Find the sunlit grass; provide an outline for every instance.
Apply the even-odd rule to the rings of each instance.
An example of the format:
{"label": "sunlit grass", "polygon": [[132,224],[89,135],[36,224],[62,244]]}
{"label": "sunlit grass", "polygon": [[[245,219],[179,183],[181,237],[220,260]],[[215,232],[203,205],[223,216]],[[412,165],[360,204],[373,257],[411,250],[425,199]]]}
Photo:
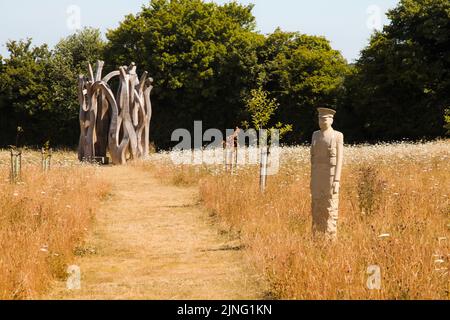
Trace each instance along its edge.
{"label": "sunlit grass", "polygon": [[45,291],[53,279],[65,279],[67,264],[71,262],[75,248],[83,239],[94,216],[94,210],[98,208],[99,200],[107,194],[109,187],[101,179],[95,167],[79,164],[74,153],[62,152],[54,153],[51,170],[47,173],[41,172],[40,153],[31,151],[23,151],[22,180],[16,184],[9,184],[9,152],[3,150],[0,155],[0,299],[25,299],[36,298]]}
{"label": "sunlit grass", "polygon": [[[272,296],[284,299],[450,299],[449,258],[450,254],[450,141],[438,141],[424,144],[411,144],[407,143],[366,146],[346,146],[339,214],[339,242],[331,244],[312,238],[311,227],[309,182],[310,168],[309,147],[283,148],[280,173],[268,178],[268,189],[263,196],[258,190],[258,165],[241,166],[236,175],[226,174],[221,165],[207,166],[173,165],[168,154],[154,155],[151,165],[160,178],[172,183],[191,184],[198,183],[201,200],[211,213],[218,215],[220,221],[238,234],[247,248],[246,252],[249,264],[266,279]],[[368,275],[367,270],[370,265],[379,265],[382,277],[381,290],[369,290],[367,286]]]}

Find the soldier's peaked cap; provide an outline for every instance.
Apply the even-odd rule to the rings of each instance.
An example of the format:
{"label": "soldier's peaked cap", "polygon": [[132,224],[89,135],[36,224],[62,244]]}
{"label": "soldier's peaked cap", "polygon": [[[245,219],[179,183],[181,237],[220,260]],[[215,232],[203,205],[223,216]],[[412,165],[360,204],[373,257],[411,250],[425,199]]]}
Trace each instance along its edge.
{"label": "soldier's peaked cap", "polygon": [[334,116],[336,113],[336,111],[332,109],[328,108],[317,108],[318,114],[319,112],[319,117],[325,117],[323,118],[329,117],[334,118]]}

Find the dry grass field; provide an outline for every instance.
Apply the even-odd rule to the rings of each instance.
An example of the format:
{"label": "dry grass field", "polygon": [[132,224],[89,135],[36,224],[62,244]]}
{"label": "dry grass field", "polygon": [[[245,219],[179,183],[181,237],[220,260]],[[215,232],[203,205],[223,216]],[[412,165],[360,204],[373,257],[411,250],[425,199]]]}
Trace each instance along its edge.
{"label": "dry grass field", "polygon": [[264,291],[260,289],[258,275],[248,271],[241,251],[234,249],[240,245],[225,234],[220,234],[215,227],[212,220],[198,202],[198,187],[180,187],[162,183],[154,177],[153,172],[143,170],[141,165],[129,164],[125,166],[110,166],[101,168],[103,176],[111,183],[111,193],[96,212],[96,220],[82,247],[87,249],[84,255],[76,258],[73,263],[79,266],[81,274],[81,285],[79,290],[67,290],[66,281],[57,281],[42,299],[99,300],[135,299],[150,300],[207,300],[222,299],[227,300],[258,299]]}
{"label": "dry grass field", "polygon": [[[277,299],[450,299],[449,261],[450,255],[450,141],[439,141],[423,144],[410,144],[406,143],[364,146],[346,146],[340,198],[339,240],[332,244],[311,237],[309,180],[310,168],[308,147],[283,148],[279,175],[268,177],[268,188],[265,194],[260,193],[258,187],[258,165],[240,166],[236,175],[226,174],[221,166],[192,165],[172,165],[167,154],[155,155],[148,165],[162,180],[179,185],[198,184],[202,202],[212,215],[217,216],[222,226],[238,236],[244,244],[248,263],[268,281],[270,294]],[[381,273],[381,290],[370,290],[367,285],[369,277],[368,266],[379,266]]]}
{"label": "dry grass field", "polygon": [[[265,283],[257,295],[277,299],[450,299],[450,140],[419,144],[406,143],[364,146],[346,146],[340,200],[338,241],[334,243],[312,237],[311,228],[309,182],[310,168],[308,147],[282,148],[279,174],[268,177],[268,188],[264,194],[260,193],[258,183],[258,165],[240,165],[234,175],[224,172],[223,165],[173,165],[173,154],[165,153],[153,154],[149,160],[122,168],[104,168],[79,164],[73,152],[58,152],[54,153],[51,172],[43,173],[40,167],[40,153],[24,151],[22,180],[16,184],[9,183],[9,152],[0,151],[0,299],[32,299],[44,296],[74,298],[64,290],[67,266],[75,261],[83,266],[83,291],[78,295],[101,298],[106,285],[109,289],[107,298],[155,297],[156,283],[172,283],[177,292],[162,292],[160,297],[208,297],[216,285],[206,285],[219,279],[224,291],[233,297],[243,293],[225,285],[234,278],[254,276]],[[89,233],[100,243],[98,255],[91,257],[75,257],[78,252]],[[207,277],[210,269],[220,275],[236,273],[235,268],[242,257],[249,273],[224,279]],[[368,289],[367,281],[372,277],[368,272],[369,266],[378,266],[381,272],[381,286],[379,290]],[[233,243],[240,244],[232,252],[216,250],[223,236]],[[163,274],[148,268],[148,261],[165,270]],[[117,201],[134,205],[124,212],[126,206],[118,208]],[[108,204],[99,201],[113,191]],[[209,261],[202,269],[195,267],[199,261]],[[196,291],[185,285],[201,282]],[[58,278],[61,284],[55,290],[49,290]],[[171,273],[178,274],[177,281],[170,282]],[[128,176],[122,182],[113,173]],[[142,259],[146,256],[154,257],[162,254],[162,259]],[[192,278],[195,269],[204,278]],[[125,188],[132,183],[139,192]],[[166,257],[172,257],[176,263],[165,262]],[[197,191],[200,202],[198,209],[195,198]],[[91,229],[94,215],[99,220]],[[167,188],[157,182],[177,186]],[[123,277],[116,271],[124,267]],[[146,240],[135,232],[137,227]],[[213,263],[216,254],[223,256]],[[130,266],[123,262],[128,255]],[[110,283],[104,283],[104,279],[115,279]],[[129,273],[132,268],[143,272]],[[120,296],[120,288],[128,291]]]}
{"label": "dry grass field", "polygon": [[67,266],[73,258],[76,247],[80,244],[94,217],[94,211],[99,204],[99,200],[107,195],[109,186],[99,177],[96,167],[79,165],[75,154],[70,152],[54,152],[51,171],[47,173],[42,172],[39,152],[25,150],[23,154],[22,179],[16,185],[9,182],[10,159],[9,151],[0,151],[0,295],[0,299],[31,299],[39,297],[47,289],[52,279],[65,279]]}

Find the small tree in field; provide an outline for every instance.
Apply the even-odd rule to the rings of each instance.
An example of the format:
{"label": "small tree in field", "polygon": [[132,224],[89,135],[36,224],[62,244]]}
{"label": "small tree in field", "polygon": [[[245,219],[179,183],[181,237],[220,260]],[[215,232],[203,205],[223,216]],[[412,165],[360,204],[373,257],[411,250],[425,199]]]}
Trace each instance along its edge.
{"label": "small tree in field", "polygon": [[[268,156],[270,153],[270,149],[277,132],[279,141],[288,132],[292,131],[292,125],[283,125],[280,121],[274,126],[268,128],[268,126],[279,105],[276,99],[269,97],[269,93],[261,88],[251,90],[250,96],[247,100],[246,106],[246,110],[249,114],[251,118],[251,126],[259,132],[260,136],[259,145],[261,150],[260,169],[260,187],[262,192],[264,192],[267,179],[267,174]],[[266,132],[268,140],[268,144],[266,146],[264,139],[261,135],[263,134],[264,130],[268,130]],[[250,126],[249,124],[246,120],[243,125],[247,130]]]}
{"label": "small tree in field", "polygon": [[[269,93],[261,88],[251,90],[250,96],[246,102],[246,110],[249,114],[251,118],[251,125],[246,121],[242,122],[245,129],[251,127],[257,130],[257,131],[266,129],[268,132],[269,138],[271,138],[276,130],[278,130],[280,139],[286,134],[292,130],[292,125],[285,125],[279,122],[274,126],[268,128],[267,127],[278,108],[279,104],[275,98],[270,98]],[[272,142],[272,139],[268,140]],[[270,148],[270,142],[269,145]]]}

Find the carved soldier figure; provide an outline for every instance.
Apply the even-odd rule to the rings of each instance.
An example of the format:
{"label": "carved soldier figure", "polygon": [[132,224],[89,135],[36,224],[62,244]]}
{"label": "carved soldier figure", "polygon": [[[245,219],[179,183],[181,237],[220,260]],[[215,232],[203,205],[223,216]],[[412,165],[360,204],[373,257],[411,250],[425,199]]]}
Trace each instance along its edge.
{"label": "carved soldier figure", "polygon": [[318,108],[320,130],[313,133],[311,148],[311,184],[312,206],[313,228],[314,234],[321,233],[325,235],[328,239],[335,240],[337,236],[337,226],[338,214],[339,194],[341,173],[343,161],[343,133],[333,130],[332,125],[336,111],[326,108]]}

